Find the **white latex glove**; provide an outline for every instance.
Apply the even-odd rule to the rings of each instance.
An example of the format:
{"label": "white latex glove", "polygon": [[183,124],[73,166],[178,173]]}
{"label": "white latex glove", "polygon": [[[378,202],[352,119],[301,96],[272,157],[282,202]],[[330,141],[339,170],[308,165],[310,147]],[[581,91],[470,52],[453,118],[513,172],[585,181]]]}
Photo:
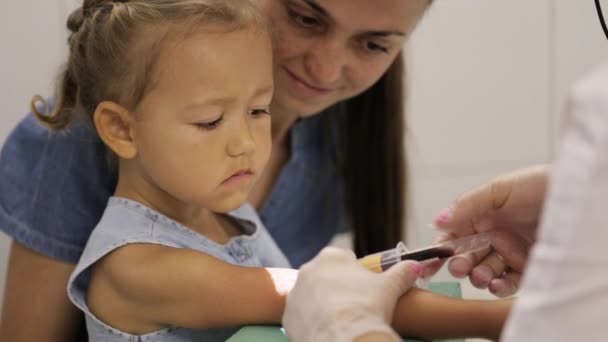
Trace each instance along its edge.
{"label": "white latex glove", "polygon": [[295,286],[288,295],[285,312],[283,316],[283,325],[291,341],[351,341],[357,337],[370,332],[382,332],[394,336],[395,341],[401,340],[389,325],[398,298],[410,288],[415,280],[422,272],[422,265],[412,261],[398,263],[382,274],[373,273],[358,264],[354,254],[349,251],[328,247],[312,260],[301,267]]}

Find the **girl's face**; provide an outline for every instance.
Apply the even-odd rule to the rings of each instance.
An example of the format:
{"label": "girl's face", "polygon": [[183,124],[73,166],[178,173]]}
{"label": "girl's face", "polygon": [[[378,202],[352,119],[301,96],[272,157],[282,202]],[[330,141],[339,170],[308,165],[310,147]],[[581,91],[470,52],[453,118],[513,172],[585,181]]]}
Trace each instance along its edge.
{"label": "girl's face", "polygon": [[136,158],[128,161],[140,180],[138,192],[146,192],[144,199],[155,199],[154,207],[167,207],[167,203],[195,204],[216,212],[225,212],[239,207],[246,199],[255,180],[261,173],[269,157],[271,142],[269,107],[273,95],[272,60],[272,50],[269,35],[253,30],[245,30],[226,33],[202,32],[173,45],[169,44],[162,52],[157,65],[156,83],[135,111],[132,128],[137,150]]}
{"label": "girl's face", "polygon": [[275,81],[276,89],[273,104],[279,111],[286,111],[303,116],[314,114],[340,101],[354,96],[362,92],[374,84],[390,66],[428,5],[430,0],[259,0],[271,21],[276,35],[275,47]]}

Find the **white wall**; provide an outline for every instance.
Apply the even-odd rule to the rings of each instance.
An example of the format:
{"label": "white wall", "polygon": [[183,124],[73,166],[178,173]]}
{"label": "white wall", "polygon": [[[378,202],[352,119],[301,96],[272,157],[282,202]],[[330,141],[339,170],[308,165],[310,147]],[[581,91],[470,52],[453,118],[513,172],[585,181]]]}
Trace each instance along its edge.
{"label": "white wall", "polygon": [[[409,224],[409,245],[416,246],[430,242],[434,233],[428,226],[436,213],[459,193],[501,172],[532,163],[549,161],[552,155],[560,109],[568,84],[583,72],[608,54],[608,43],[603,36],[591,1],[555,0],[437,0],[410,43],[409,142],[413,174],[412,205],[413,211]],[[48,94],[64,52],[65,42],[64,23],[66,14],[77,0],[6,1],[0,14],[0,92],[3,113],[0,119],[0,143],[27,110],[30,97],[35,93]],[[9,238],[0,233],[0,294],[3,288]],[[481,296],[467,286],[464,293],[468,296]]]}
{"label": "white wall", "polygon": [[[556,0],[555,11],[555,32],[553,68],[555,72],[553,78],[552,100],[554,108],[559,116],[554,122],[553,133],[557,137],[559,130],[561,111],[565,96],[571,84],[598,64],[598,60],[608,60],[608,43],[600,27],[593,1]],[[604,17],[608,22],[608,1],[601,1]]]}

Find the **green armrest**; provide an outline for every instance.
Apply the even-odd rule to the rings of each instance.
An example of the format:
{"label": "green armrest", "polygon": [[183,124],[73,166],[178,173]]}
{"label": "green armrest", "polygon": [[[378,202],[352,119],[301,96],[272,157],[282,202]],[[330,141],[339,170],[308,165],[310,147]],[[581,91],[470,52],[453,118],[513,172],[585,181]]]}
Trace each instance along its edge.
{"label": "green armrest", "polygon": [[[288,342],[289,340],[283,329],[278,326],[247,326],[242,328],[235,334],[226,341],[228,342]],[[460,284],[456,282],[435,282],[429,284],[429,290],[433,292],[453,297],[461,298],[462,296]],[[465,342],[461,339],[456,340],[448,340],[451,342]],[[407,339],[403,341],[411,342],[418,341],[418,340]]]}

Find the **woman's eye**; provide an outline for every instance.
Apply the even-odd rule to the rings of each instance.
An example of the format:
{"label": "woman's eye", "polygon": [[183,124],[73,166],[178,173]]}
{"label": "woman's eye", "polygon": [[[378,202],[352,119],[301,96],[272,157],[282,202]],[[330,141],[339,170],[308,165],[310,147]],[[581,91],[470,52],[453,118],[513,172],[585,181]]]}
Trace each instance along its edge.
{"label": "woman's eye", "polygon": [[302,15],[295,11],[290,9],[288,9],[288,13],[291,18],[299,25],[305,28],[313,28],[321,25],[320,24],[320,23],[316,18],[308,16]]}
{"label": "woman's eye", "polygon": [[270,110],[267,108],[258,108],[250,111],[249,114],[253,116],[258,116],[266,114],[270,114]]}
{"label": "woman's eye", "polygon": [[372,52],[378,52],[387,53],[389,52],[389,48],[371,41],[368,41],[364,43],[365,49]]}
{"label": "woman's eye", "polygon": [[208,130],[212,130],[216,128],[220,125],[223,120],[223,116],[218,119],[210,122],[207,122],[195,123],[195,126],[200,129]]}

